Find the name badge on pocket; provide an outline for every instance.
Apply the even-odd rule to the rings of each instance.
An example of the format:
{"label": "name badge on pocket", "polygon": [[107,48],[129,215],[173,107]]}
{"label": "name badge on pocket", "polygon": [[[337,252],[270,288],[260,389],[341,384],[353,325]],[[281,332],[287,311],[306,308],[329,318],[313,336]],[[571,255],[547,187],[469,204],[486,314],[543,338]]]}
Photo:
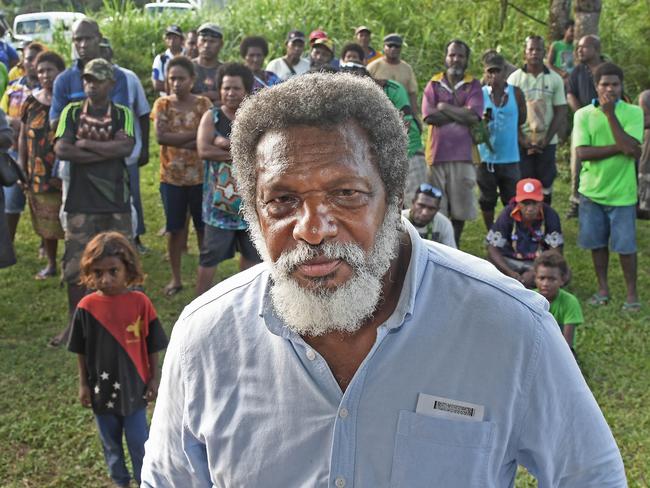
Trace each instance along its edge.
{"label": "name badge on pocket", "polygon": [[416,413],[429,416],[454,420],[476,421],[475,422],[483,421],[484,415],[484,406],[421,393],[418,396],[418,400],[416,408]]}

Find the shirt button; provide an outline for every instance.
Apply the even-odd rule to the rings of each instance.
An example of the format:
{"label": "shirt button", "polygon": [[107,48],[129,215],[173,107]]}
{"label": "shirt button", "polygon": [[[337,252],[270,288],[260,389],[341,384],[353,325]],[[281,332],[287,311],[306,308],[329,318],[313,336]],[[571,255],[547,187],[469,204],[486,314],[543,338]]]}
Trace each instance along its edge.
{"label": "shirt button", "polygon": [[345,479],[342,477],[337,477],[335,480],[335,485],[337,488],[341,488],[345,487],[346,483]]}
{"label": "shirt button", "polygon": [[339,412],[339,416],[342,418],[346,418],[347,417],[349,413],[348,410],[344,407],[342,408],[341,408]]}
{"label": "shirt button", "polygon": [[315,360],[316,356],[315,352],[311,349],[307,349],[306,354],[307,358],[311,361]]}

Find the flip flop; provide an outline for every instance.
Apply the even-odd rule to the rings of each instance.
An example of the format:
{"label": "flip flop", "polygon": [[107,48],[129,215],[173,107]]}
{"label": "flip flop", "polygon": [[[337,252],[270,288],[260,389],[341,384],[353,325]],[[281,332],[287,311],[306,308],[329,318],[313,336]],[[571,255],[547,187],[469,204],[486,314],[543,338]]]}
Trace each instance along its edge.
{"label": "flip flop", "polygon": [[624,302],[624,303],[621,308],[622,311],[635,313],[640,311],[641,309],[641,303],[639,302]]}
{"label": "flip flop", "polygon": [[607,295],[603,296],[598,293],[594,293],[587,301],[587,303],[591,306],[597,307],[602,306],[608,305],[609,301],[609,296]]}
{"label": "flip flop", "polygon": [[183,289],[183,285],[171,286],[167,285],[164,289],[164,292],[166,296],[171,297],[177,294]]}
{"label": "flip flop", "polygon": [[36,280],[45,280],[48,278],[53,277],[57,275],[57,273],[56,269],[51,269],[45,268],[41,270],[34,276],[35,281]]}

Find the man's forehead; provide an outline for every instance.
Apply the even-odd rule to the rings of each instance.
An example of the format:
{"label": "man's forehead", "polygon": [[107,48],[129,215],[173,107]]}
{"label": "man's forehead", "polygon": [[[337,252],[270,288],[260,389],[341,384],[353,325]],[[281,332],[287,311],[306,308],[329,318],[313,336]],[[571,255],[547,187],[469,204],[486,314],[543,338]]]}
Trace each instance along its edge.
{"label": "man's forehead", "polygon": [[81,22],[73,29],[73,37],[77,38],[84,37],[92,37],[99,36],[99,29],[95,25],[88,22]]}
{"label": "man's forehead", "polygon": [[359,161],[372,159],[370,147],[365,130],[356,121],[350,120],[331,126],[298,125],[280,129],[270,130],[262,135],[256,147],[257,168],[271,171],[285,173],[295,159],[310,160],[318,164],[319,156],[323,154],[323,161],[328,159],[322,151],[329,149],[334,152],[346,153],[351,157],[348,159]]}

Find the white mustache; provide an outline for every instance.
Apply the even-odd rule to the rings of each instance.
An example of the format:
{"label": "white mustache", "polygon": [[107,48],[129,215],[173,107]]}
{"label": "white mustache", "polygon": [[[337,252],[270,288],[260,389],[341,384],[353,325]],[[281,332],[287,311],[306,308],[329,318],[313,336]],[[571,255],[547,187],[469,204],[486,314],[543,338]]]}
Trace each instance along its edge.
{"label": "white mustache", "polygon": [[278,258],[274,264],[274,268],[281,273],[287,275],[294,271],[297,267],[319,257],[342,260],[348,264],[354,269],[358,269],[363,266],[366,260],[366,254],[362,248],[358,245],[353,243],[327,242],[319,245],[311,245],[301,241],[296,248],[284,253]]}

